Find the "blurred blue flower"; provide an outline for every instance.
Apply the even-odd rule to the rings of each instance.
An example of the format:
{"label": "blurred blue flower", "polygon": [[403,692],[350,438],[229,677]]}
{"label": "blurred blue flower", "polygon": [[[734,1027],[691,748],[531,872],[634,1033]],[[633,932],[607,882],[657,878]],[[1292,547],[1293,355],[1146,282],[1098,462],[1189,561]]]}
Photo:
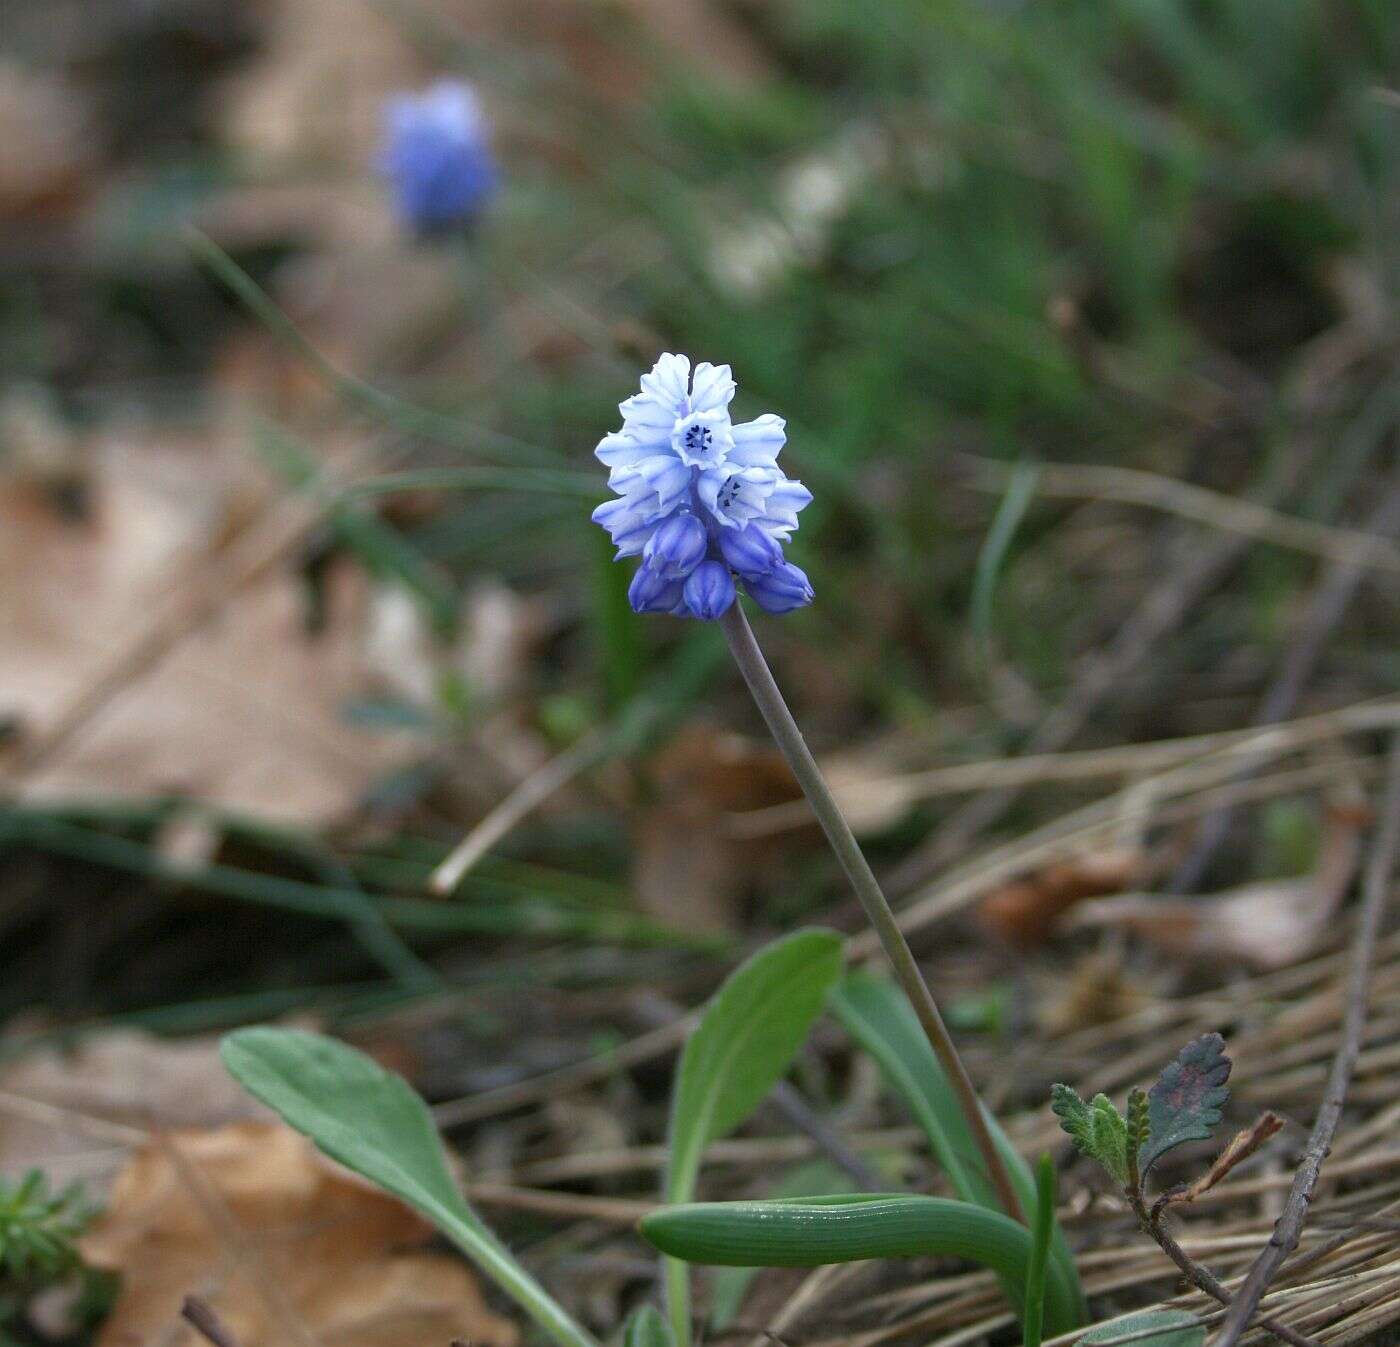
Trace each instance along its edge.
{"label": "blurred blue flower", "polygon": [[377,166],[389,183],[399,215],[409,228],[427,235],[472,223],[498,187],[499,172],[488,142],[486,121],[475,92],[464,82],[445,79],[419,94],[401,94],[387,101],[384,116],[384,142]]}
{"label": "blurred blue flower", "polygon": [[777,457],[785,442],[785,421],[771,413],[737,425],[730,420],[729,405],[736,388],[729,366],[702,362],[693,368],[686,356],[665,353],[641,380],[641,392],[622,403],[623,428],[603,438],[596,450],[616,497],[599,506],[592,518],[610,534],[619,558],[640,555],[644,560],[628,592],[634,611],[667,611],[713,621],[734,603],[736,572],[752,597],[768,611],[779,614],[810,603],[814,594],[805,574],[785,560],[783,546],[798,525],[797,514],[812,500],[808,490],[777,467]]}

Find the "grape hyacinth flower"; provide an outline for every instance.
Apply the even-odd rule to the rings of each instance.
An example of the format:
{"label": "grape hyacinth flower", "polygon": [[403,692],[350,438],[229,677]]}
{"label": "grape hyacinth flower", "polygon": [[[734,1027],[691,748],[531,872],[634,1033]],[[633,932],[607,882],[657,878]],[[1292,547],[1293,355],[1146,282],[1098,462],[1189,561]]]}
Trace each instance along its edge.
{"label": "grape hyacinth flower", "polygon": [[594,511],[593,519],[610,534],[619,558],[641,555],[642,561],[628,592],[633,610],[716,620],[729,610],[736,596],[735,576],[753,600],[770,613],[786,613],[811,602],[814,594],[805,574],[784,557],[783,545],[798,525],[797,513],[811,501],[811,493],[777,467],[777,457],[785,442],[785,422],[772,413],[735,425],[728,410],[736,389],[729,366],[701,362],[692,369],[688,357],[667,353],[641,378],[641,391],[621,404],[623,428],[603,438],[594,452],[610,471],[609,486],[617,495]]}
{"label": "grape hyacinth flower", "polygon": [[500,176],[489,144],[487,123],[474,90],[464,82],[444,79],[419,94],[400,94],[385,103],[384,142],[377,166],[389,184],[398,213],[407,227],[425,236],[472,224],[497,188]]}
{"label": "grape hyacinth flower", "polygon": [[[693,368],[687,356],[667,353],[641,379],[640,392],[620,404],[624,425],[598,442],[595,455],[609,470],[609,486],[615,494],[591,515],[617,546],[616,558],[641,556],[627,595],[635,612],[660,612],[717,622],[767,727],[808,800],[881,943],[952,1090],[984,1170],[1004,1211],[1015,1221],[1024,1221],[1022,1205],[972,1082],[896,918],[779,689],[736,594],[738,584],[765,611],[780,615],[813,602],[813,589],[804,572],[785,558],[784,549],[812,495],[778,468],[776,459],[785,442],[785,421],[771,413],[734,425],[728,410],[736,389],[729,366],[701,362]],[[688,1319],[685,1280],[667,1279],[680,1342]]]}

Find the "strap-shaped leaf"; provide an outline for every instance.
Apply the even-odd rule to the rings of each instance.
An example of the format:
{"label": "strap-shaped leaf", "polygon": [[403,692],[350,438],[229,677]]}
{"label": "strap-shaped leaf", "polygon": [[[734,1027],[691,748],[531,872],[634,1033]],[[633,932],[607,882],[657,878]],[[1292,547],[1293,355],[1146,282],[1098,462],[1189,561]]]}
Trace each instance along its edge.
{"label": "strap-shaped leaf", "polygon": [[1140,1171],[1145,1176],[1155,1162],[1170,1149],[1189,1141],[1208,1139],[1221,1120],[1223,1107],[1229,1096],[1227,1081],[1233,1064],[1224,1052],[1224,1039],[1217,1033],[1209,1033],[1188,1043],[1163,1071],[1148,1095],[1148,1135],[1139,1157]]}
{"label": "strap-shaped leaf", "polygon": [[[786,1072],[808,1034],[841,970],[841,940],[834,932],[812,928],[766,945],[732,973],[712,997],[681,1055],[673,1093],[669,1133],[670,1156],[664,1194],[667,1202],[684,1203],[693,1197],[704,1147],[743,1122]],[[690,1342],[689,1288],[685,1269],[674,1262],[667,1267],[666,1284],[672,1331],[681,1347]]]}
{"label": "strap-shaped leaf", "polygon": [[[809,1197],[853,1192],[853,1184],[849,1175],[828,1160],[815,1159],[803,1163],[788,1171],[770,1193],[770,1198]],[[754,1267],[731,1266],[716,1269],[711,1279],[709,1324],[712,1331],[719,1332],[729,1327],[737,1318],[749,1286],[759,1269]]]}
{"label": "strap-shaped leaf", "polygon": [[565,1313],[471,1210],[452,1176],[443,1146],[426,1104],[401,1077],[386,1071],[363,1053],[328,1037],[287,1029],[262,1027],[239,1030],[225,1037],[220,1050],[224,1065],[238,1081],[326,1154],[404,1201],[440,1229],[521,1305],[537,1324],[563,1347],[596,1347],[592,1338]]}
{"label": "strap-shaped leaf", "polygon": [[814,929],[799,932],[765,946],[731,974],[712,997],[682,1053],[673,1095],[669,1138],[671,1154],[665,1194],[670,1202],[685,1202],[692,1194],[703,1148],[744,1121],[787,1070],[825,1004],[827,994],[841,971],[841,943],[835,932]]}
{"label": "strap-shaped leaf", "polygon": [[[964,1258],[995,1270],[1004,1284],[1020,1288],[1011,1299],[1020,1315],[1032,1247],[1030,1230],[1001,1213],[951,1199],[895,1194],[857,1194],[772,1201],[695,1204],[661,1209],[640,1221],[641,1234],[664,1252],[691,1262],[717,1265],[806,1267],[876,1258],[940,1255]],[[1052,1335],[1067,1331],[1080,1323],[1075,1291],[1052,1263],[1046,1276],[1045,1323]]]}

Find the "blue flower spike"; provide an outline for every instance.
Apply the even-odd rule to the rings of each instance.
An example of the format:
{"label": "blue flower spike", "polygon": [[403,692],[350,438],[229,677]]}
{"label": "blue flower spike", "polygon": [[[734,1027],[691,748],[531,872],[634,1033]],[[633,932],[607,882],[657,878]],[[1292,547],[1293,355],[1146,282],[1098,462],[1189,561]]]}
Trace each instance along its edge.
{"label": "blue flower spike", "polygon": [[643,559],[628,591],[633,610],[717,620],[732,606],[736,596],[735,576],[753,600],[770,613],[786,613],[810,603],[815,595],[805,573],[785,559],[783,547],[798,526],[797,514],[811,501],[810,491],[780,470],[776,459],[785,442],[785,422],[771,413],[734,425],[728,410],[736,389],[729,366],[700,362],[693,369],[687,356],[667,353],[641,380],[641,391],[621,404],[623,428],[604,437],[594,452],[609,471],[609,488],[617,494],[594,511],[592,519],[607,531],[617,549],[617,559],[637,555]]}
{"label": "blue flower spike", "polygon": [[421,235],[439,234],[473,224],[499,185],[499,172],[488,140],[488,126],[475,91],[463,81],[443,80],[418,94],[398,94],[385,104],[383,146],[376,165],[390,187],[397,212],[407,228]]}

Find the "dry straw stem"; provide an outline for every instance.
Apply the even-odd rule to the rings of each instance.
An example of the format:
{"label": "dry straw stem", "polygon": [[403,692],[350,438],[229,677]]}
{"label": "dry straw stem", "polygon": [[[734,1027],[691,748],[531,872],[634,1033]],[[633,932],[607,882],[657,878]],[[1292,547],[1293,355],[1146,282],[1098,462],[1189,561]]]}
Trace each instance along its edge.
{"label": "dry straw stem", "polygon": [[[1335,775],[1335,764],[1318,764],[1252,782],[1229,784],[1213,794],[1211,786],[1234,776],[1241,762],[1254,754],[1265,760],[1349,734],[1400,725],[1400,698],[1363,702],[1289,723],[1227,737],[1222,759],[1208,758],[1122,789],[1106,799],[1071,812],[1015,840],[992,849],[952,871],[897,917],[904,932],[917,930],[968,905],[992,885],[1043,862],[1065,856],[1115,834],[1125,821],[1165,821],[1192,816],[1228,800],[1253,799],[1319,785]],[[442,1127],[481,1120],[583,1087],[676,1050],[699,1019],[692,1013],[644,1034],[615,1049],[556,1070],[436,1106],[433,1114]],[[854,961],[879,955],[880,943],[869,931],[848,938],[845,953]],[[1196,795],[1165,810],[1152,807],[1152,798]],[[1124,1058],[1133,1079],[1157,1065],[1155,1056],[1134,1067]],[[1286,970],[1275,977],[1285,989],[1298,979],[1296,970]],[[1169,1013],[1185,1021],[1188,1012],[1179,1005]],[[1203,1003],[1203,1013],[1215,1014],[1214,1003]],[[1207,1020],[1198,1033],[1213,1027]]]}
{"label": "dry straw stem", "polygon": [[1386,793],[1381,815],[1381,827],[1366,871],[1361,912],[1353,947],[1352,966],[1342,1038],[1329,1076],[1323,1102],[1283,1210],[1268,1243],[1253,1265],[1215,1340],[1214,1347],[1231,1347],[1239,1340],[1275,1272],[1297,1244],[1318,1178],[1339,1122],[1367,1019],[1367,998],[1378,930],[1386,907],[1400,845],[1400,733],[1392,738]]}
{"label": "dry straw stem", "polygon": [[[1193,814],[1225,802],[1275,793],[1276,782],[1233,782],[1243,762],[1280,756],[1320,740],[1341,735],[1351,729],[1393,727],[1400,721],[1400,702],[1393,699],[1380,703],[1369,703],[1288,725],[1258,730],[1224,751],[1132,784],[1108,798],[1085,806],[960,865],[926,888],[898,914],[901,928],[909,934],[965,905],[995,883],[1011,878],[1033,865],[1056,859],[1112,836],[1126,823],[1167,822],[1173,811],[1162,809],[1156,802],[1188,795],[1198,796],[1184,813]],[[851,957],[869,957],[875,947],[867,935],[852,940]],[[1335,775],[1335,764],[1304,769],[1315,780],[1326,780]],[[1201,793],[1218,785],[1222,791],[1211,799]],[[1293,778],[1288,788],[1300,787],[1306,776]]]}
{"label": "dry straw stem", "polygon": [[[1266,505],[1234,497],[1177,479],[1132,468],[1101,465],[1037,464],[1036,490],[1043,496],[1094,500],[1144,506],[1286,549],[1304,552],[1347,565],[1392,573],[1400,572],[1400,546],[1383,533],[1330,526],[1288,515]],[[1004,464],[970,455],[960,455],[959,460],[975,469],[975,488],[997,493],[1004,491],[1011,472]]]}
{"label": "dry straw stem", "polygon": [[[1392,725],[1400,720],[1400,699],[1381,699],[1277,724],[1105,748],[982,760],[921,771],[872,777],[859,783],[862,790],[873,791],[894,810],[946,795],[1050,783],[1079,782],[1141,776],[1219,754],[1239,753],[1243,758],[1261,762],[1291,751],[1356,731]],[[809,824],[812,816],[804,801],[793,801],[731,815],[726,828],[730,835],[743,838],[764,836]],[[1277,737],[1261,734],[1266,727],[1283,732]]]}
{"label": "dry straw stem", "polygon": [[490,810],[434,870],[429,879],[429,889],[442,895],[452,893],[476,864],[503,838],[539,806],[578,775],[593,765],[606,748],[604,735],[594,730],[525,777],[503,800]]}
{"label": "dry straw stem", "polygon": [[[1327,568],[1290,640],[1281,663],[1257,709],[1253,722],[1258,726],[1278,723],[1291,713],[1322,657],[1330,635],[1345,613],[1366,574],[1363,562],[1338,560]],[[1175,892],[1190,892],[1196,887],[1229,831],[1232,810],[1222,808],[1203,820],[1190,853],[1173,874],[1167,888]],[[1378,505],[1367,518],[1367,533],[1379,537],[1391,537],[1400,525],[1400,468],[1396,469]]]}

